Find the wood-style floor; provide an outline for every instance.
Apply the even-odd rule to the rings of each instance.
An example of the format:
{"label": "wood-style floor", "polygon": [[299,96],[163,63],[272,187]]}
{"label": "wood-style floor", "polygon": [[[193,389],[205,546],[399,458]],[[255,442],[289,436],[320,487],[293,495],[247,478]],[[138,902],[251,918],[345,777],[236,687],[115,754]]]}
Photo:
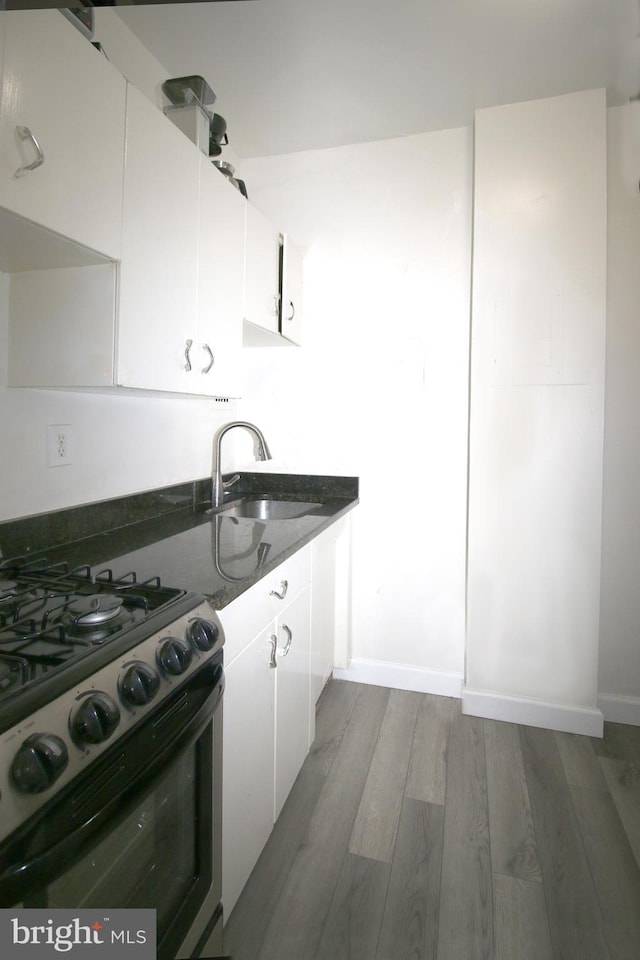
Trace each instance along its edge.
{"label": "wood-style floor", "polygon": [[640,960],[640,728],[606,723],[603,741],[461,715],[457,700],[332,680],[319,700],[316,740],[270,839],[225,928],[225,952],[237,960],[517,960]]}

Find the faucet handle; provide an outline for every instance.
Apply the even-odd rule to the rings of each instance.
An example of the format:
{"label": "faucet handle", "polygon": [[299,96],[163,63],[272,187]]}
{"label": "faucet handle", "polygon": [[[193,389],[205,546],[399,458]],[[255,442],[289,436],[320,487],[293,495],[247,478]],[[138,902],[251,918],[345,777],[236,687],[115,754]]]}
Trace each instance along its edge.
{"label": "faucet handle", "polygon": [[236,474],[226,481],[223,480],[222,485],[224,490],[228,489],[240,480],[240,474]]}

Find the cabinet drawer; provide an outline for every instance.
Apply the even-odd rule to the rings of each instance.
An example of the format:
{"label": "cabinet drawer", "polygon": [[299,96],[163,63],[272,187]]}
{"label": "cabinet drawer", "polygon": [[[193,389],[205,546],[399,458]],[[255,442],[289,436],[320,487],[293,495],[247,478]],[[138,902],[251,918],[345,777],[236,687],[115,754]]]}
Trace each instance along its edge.
{"label": "cabinet drawer", "polygon": [[[228,665],[263,628],[279,615],[311,580],[311,549],[307,546],[285,561],[224,608],[218,612],[225,631],[225,661]],[[284,594],[281,600],[276,594]]]}

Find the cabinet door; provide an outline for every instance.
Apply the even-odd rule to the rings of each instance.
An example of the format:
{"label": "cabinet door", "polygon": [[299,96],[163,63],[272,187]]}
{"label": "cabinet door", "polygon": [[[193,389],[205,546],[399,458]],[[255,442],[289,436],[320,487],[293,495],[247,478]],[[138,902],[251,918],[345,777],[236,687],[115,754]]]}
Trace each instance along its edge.
{"label": "cabinet door", "polygon": [[276,679],[275,771],[274,820],[278,816],[309,750],[312,727],[309,675],[310,659],[310,588],[308,584],[286,607],[276,621],[276,635],[278,639]]}
{"label": "cabinet door", "polygon": [[347,666],[350,659],[351,590],[350,553],[350,517],[342,518],[317,537],[312,544],[312,597],[310,675],[312,703],[316,703],[326,682],[335,666]]}
{"label": "cabinet door", "polygon": [[223,900],[227,916],[231,912],[270,834],[273,823],[274,731],[274,670],[270,668],[270,637],[274,631],[271,625],[259,634],[225,670],[223,773]]}
{"label": "cabinet door", "polygon": [[245,262],[245,303],[244,316],[247,321],[271,332],[278,333],[279,307],[279,271],[280,237],[278,232],[263,214],[248,202],[246,208]]}
{"label": "cabinet door", "polygon": [[[197,333],[197,257],[199,154],[187,137],[133,87],[128,85],[122,255],[120,278],[117,381],[122,386],[198,394],[200,386],[194,349]],[[192,350],[187,357],[188,340]]]}
{"label": "cabinet door", "polygon": [[[6,35],[0,121],[0,206],[114,259],[120,256],[124,145],[125,81],[109,63],[57,10],[8,11],[2,15]],[[16,178],[16,172],[35,161],[38,153],[32,139],[19,136],[22,128],[30,130],[44,154],[44,163]]]}
{"label": "cabinet door", "polygon": [[198,258],[198,329],[194,352],[201,392],[208,395],[234,397],[240,396],[240,352],[242,345],[243,279],[245,199],[205,157],[200,157],[199,243]]}
{"label": "cabinet door", "polygon": [[281,314],[280,330],[282,335],[294,343],[302,345],[303,294],[303,255],[301,249],[291,242],[286,234],[283,240]]}

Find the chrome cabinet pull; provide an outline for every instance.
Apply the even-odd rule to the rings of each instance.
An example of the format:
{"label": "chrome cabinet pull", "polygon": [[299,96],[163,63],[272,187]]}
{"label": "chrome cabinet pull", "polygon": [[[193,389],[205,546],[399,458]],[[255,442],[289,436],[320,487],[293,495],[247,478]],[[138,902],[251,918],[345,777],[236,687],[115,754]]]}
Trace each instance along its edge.
{"label": "chrome cabinet pull", "polygon": [[27,126],[17,126],[16,130],[20,139],[24,141],[31,141],[36,153],[36,158],[32,163],[22,166],[15,171],[14,178],[20,178],[43,164],[45,159],[44,153],[38,141],[35,136]]}
{"label": "chrome cabinet pull", "polygon": [[292,635],[292,631],[286,624],[282,624],[282,629],[287,635],[287,640],[285,646],[281,649],[277,649],[277,655],[281,657],[287,656],[290,650],[291,645],[293,637]]}
{"label": "chrome cabinet pull", "polygon": [[272,669],[277,669],[277,662],[276,658],[277,654],[277,635],[272,635],[266,642],[270,645],[271,649],[270,655],[269,668]]}
{"label": "chrome cabinet pull", "polygon": [[280,582],[280,593],[276,590],[271,590],[270,595],[276,597],[281,600],[285,598],[288,588],[288,581],[285,579]]}
{"label": "chrome cabinet pull", "polygon": [[210,347],[207,343],[204,343],[202,349],[208,352],[209,358],[209,363],[201,370],[202,374],[206,374],[210,371],[214,364],[214,356]]}
{"label": "chrome cabinet pull", "polygon": [[293,320],[295,316],[295,308],[294,304],[292,300],[289,301],[289,306],[291,310],[291,311],[290,315],[286,317],[287,321],[293,321]]}
{"label": "chrome cabinet pull", "polygon": [[185,350],[184,354],[185,362],[184,368],[186,372],[191,372],[192,368],[190,357],[190,351],[193,344],[193,339],[187,339],[185,343]]}

